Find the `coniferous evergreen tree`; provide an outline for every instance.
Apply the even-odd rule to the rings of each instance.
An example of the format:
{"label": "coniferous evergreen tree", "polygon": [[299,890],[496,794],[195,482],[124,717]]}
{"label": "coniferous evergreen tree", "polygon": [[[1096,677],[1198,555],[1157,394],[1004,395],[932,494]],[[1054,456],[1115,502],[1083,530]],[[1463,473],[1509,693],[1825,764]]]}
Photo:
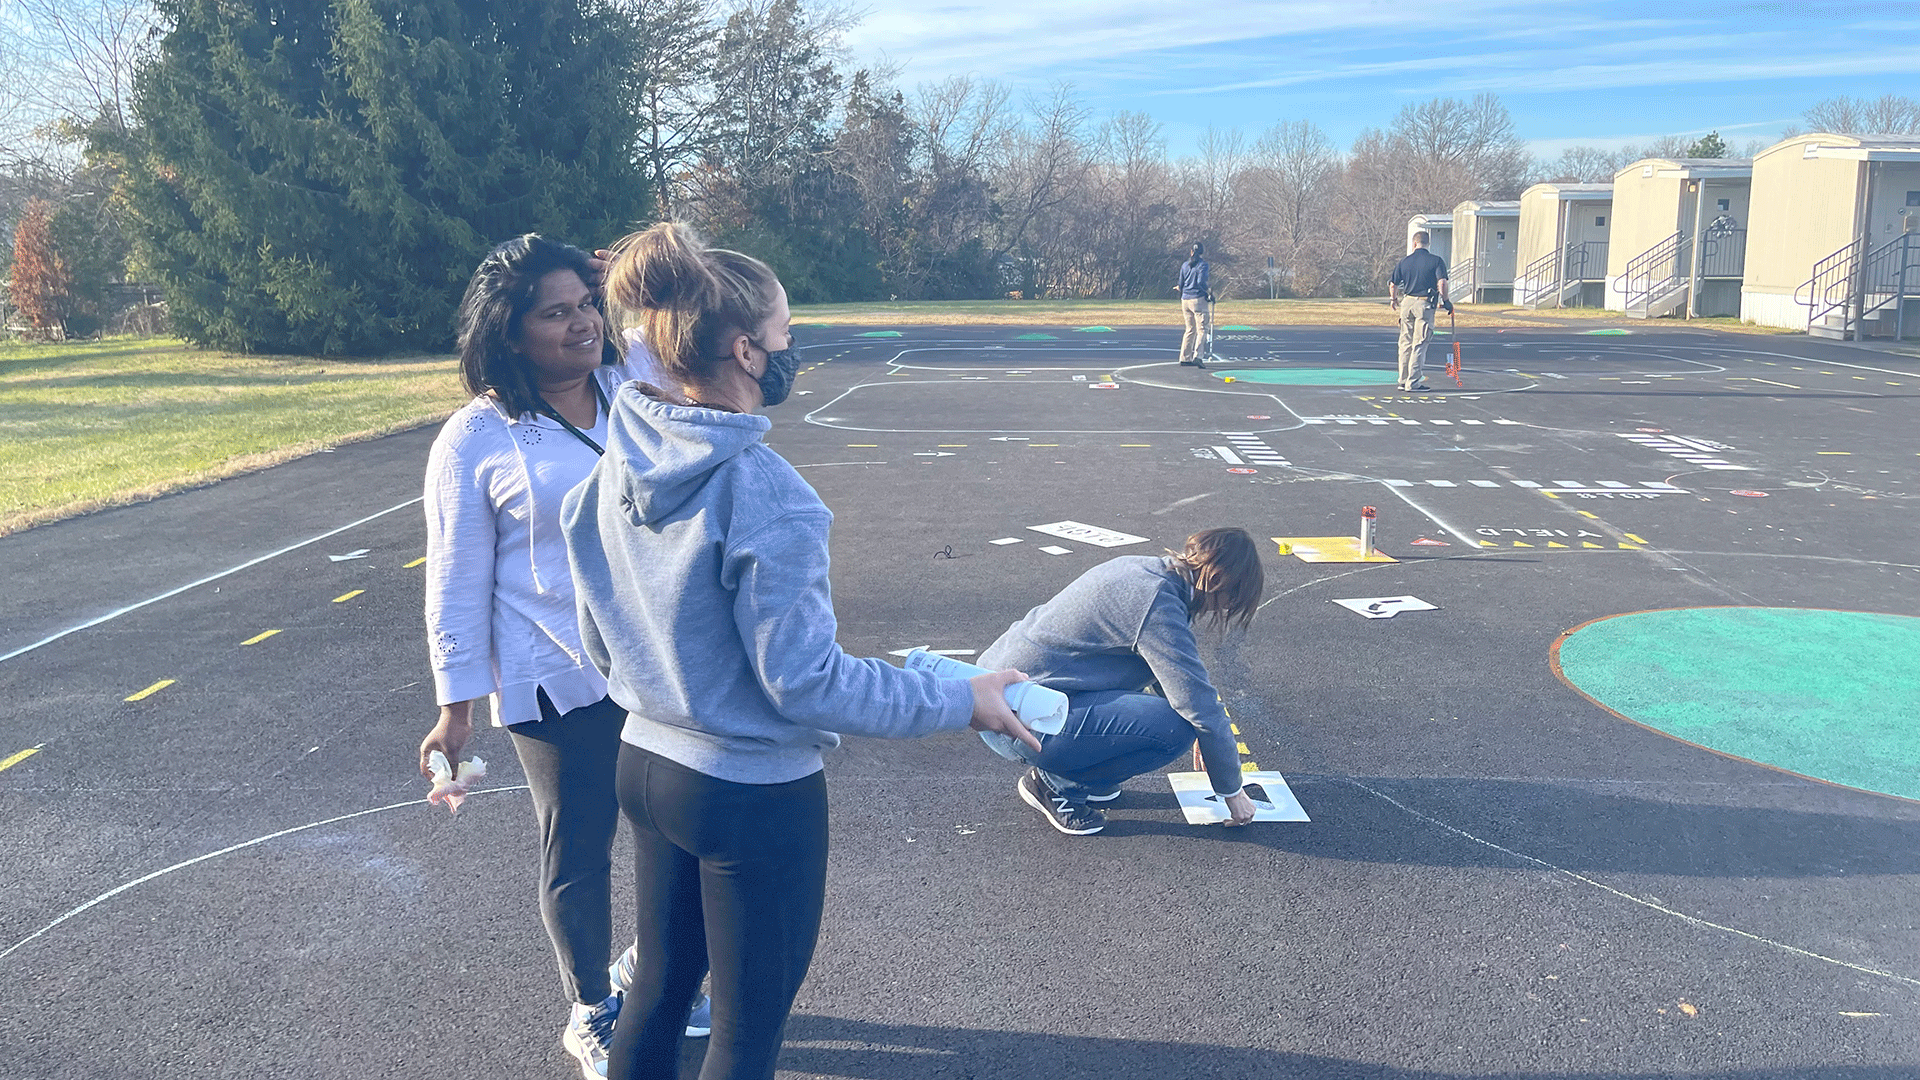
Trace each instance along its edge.
{"label": "coniferous evergreen tree", "polygon": [[158,0],[168,31],[135,89],[136,127],[120,147],[123,201],[134,228],[137,265],[167,288],[176,330],[205,344],[252,351],[357,354],[444,347],[451,338],[452,313],[470,270],[491,243],[528,230],[587,246],[610,240],[647,212],[646,186],[630,155],[638,126],[623,74],[623,36],[597,0]]}

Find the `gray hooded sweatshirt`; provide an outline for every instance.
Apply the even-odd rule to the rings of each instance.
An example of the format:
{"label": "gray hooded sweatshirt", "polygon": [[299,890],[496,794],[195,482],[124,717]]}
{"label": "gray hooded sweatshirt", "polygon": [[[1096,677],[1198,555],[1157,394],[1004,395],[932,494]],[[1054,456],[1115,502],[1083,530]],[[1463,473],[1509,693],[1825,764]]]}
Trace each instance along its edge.
{"label": "gray hooded sweatshirt", "polygon": [[720,780],[757,784],[787,783],[822,769],[822,753],[838,745],[837,732],[880,737],[912,737],[968,726],[973,710],[969,684],[904,670],[878,659],[849,657],[838,645],[829,585],[828,537],[832,514],[792,466],[760,440],[771,424],[761,416],[664,403],[629,382],[613,400],[605,454],[587,480],[566,496],[563,519],[586,654],[607,677],[611,697],[629,712],[622,739]]}

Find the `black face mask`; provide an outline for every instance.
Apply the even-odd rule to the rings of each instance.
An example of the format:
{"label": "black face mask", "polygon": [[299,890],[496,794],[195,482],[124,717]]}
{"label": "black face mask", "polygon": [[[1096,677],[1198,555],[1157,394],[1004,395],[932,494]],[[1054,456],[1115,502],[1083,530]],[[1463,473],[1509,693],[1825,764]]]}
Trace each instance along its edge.
{"label": "black face mask", "polygon": [[763,405],[768,407],[780,405],[789,395],[797,371],[798,356],[790,347],[777,352],[769,352],[766,370],[758,377],[757,382],[763,394]]}

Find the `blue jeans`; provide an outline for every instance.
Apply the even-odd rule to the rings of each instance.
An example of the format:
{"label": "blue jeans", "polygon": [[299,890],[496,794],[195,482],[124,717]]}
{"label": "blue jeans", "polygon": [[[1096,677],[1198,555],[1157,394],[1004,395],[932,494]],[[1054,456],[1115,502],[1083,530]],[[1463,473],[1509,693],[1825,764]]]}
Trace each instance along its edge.
{"label": "blue jeans", "polygon": [[1060,734],[1036,734],[1043,749],[1038,753],[1012,739],[1005,741],[1017,759],[1036,767],[1059,794],[1074,799],[1117,791],[1125,779],[1164,767],[1189,749],[1196,737],[1195,728],[1162,697],[1124,690],[1069,694],[1069,714]]}

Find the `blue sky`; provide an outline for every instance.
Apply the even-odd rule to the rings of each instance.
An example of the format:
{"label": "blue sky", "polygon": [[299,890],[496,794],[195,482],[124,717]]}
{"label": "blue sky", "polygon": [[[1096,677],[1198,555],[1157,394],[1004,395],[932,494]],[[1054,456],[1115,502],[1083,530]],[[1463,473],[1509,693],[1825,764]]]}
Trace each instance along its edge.
{"label": "blue sky", "polygon": [[847,39],[858,60],[891,59],[906,87],[960,73],[998,79],[1022,90],[1070,79],[1099,113],[1131,108],[1159,119],[1174,153],[1186,153],[1209,124],[1253,134],[1276,120],[1310,118],[1343,145],[1366,126],[1383,125],[1409,100],[1498,92],[1536,153],[1548,156],[1573,143],[1611,146],[1716,129],[1736,146],[1753,137],[1772,140],[1812,102],[1835,95],[1920,94],[1920,2],[1834,3],[1564,2],[1560,0],[1447,0],[1431,3],[1300,0],[865,0],[866,19]]}

